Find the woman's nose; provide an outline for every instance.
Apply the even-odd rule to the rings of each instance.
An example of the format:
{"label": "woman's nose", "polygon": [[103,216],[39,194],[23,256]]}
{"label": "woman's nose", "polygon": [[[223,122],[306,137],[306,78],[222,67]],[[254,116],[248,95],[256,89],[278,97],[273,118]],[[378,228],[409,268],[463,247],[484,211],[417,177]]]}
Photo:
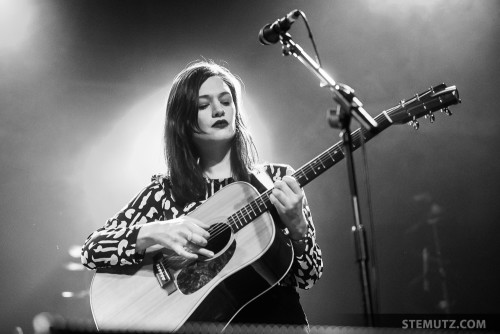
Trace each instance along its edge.
{"label": "woman's nose", "polygon": [[214,105],[212,109],[212,116],[215,117],[220,117],[225,115],[225,113],[223,107],[220,103],[214,103]]}

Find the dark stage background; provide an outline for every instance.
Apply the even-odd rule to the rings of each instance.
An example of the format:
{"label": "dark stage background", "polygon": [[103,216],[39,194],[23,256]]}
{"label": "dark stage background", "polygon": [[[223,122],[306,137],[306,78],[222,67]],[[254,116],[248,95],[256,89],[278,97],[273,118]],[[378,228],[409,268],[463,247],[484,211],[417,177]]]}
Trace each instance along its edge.
{"label": "dark stage background", "polygon": [[[373,231],[378,261],[380,313],[441,313],[445,311],[435,249],[436,234],[441,247],[451,313],[499,313],[500,280],[498,255],[499,217],[499,115],[497,101],[500,84],[499,41],[499,1],[427,1],[366,0],[344,1],[152,1],[0,0],[0,147],[1,295],[0,320],[2,333],[11,331],[17,326],[29,334],[33,317],[40,312],[52,312],[74,319],[91,319],[87,290],[93,273],[81,270],[75,249],[149,181],[151,174],[162,171],[161,132],[166,96],[174,75],[190,61],[205,58],[224,63],[244,80],[246,111],[263,160],[288,163],[297,168],[339,140],[338,131],[330,128],[325,119],[325,110],[334,107],[328,91],[319,87],[317,79],[293,57],[282,57],[280,46],[261,46],[256,36],[262,26],[298,7],[308,15],[325,69],[335,80],[351,85],[372,116],[440,82],[458,86],[463,103],[452,108],[453,117],[438,113],[434,125],[423,119],[419,132],[405,125],[391,127],[367,144],[367,152],[375,231]],[[363,313],[362,300],[351,232],[352,218],[345,161],[306,187],[326,265],[322,279],[312,290],[301,293],[303,304],[312,325],[355,325],[350,315]],[[366,188],[361,151],[355,153],[364,223],[368,225]],[[312,48],[300,19],[290,31],[296,41],[312,56]],[[429,275],[422,276],[426,253]]]}

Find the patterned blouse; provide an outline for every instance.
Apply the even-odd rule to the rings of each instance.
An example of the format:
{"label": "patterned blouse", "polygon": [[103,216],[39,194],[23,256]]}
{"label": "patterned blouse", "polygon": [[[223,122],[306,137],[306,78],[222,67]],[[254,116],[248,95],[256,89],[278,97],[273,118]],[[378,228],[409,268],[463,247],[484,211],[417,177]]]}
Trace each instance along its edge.
{"label": "patterned blouse", "polygon": [[[108,220],[105,225],[97,230],[89,236],[82,247],[81,258],[82,263],[90,269],[114,266],[123,266],[141,263],[145,253],[136,252],[136,242],[139,231],[142,225],[153,221],[174,219],[185,215],[194,210],[219,190],[230,183],[234,182],[232,178],[222,179],[206,179],[207,185],[207,193],[204,200],[190,203],[183,205],[178,204],[172,196],[168,180],[165,176],[156,175],[152,177],[151,183],[140,192],[120,211],[113,217]],[[310,289],[320,277],[323,270],[323,264],[320,247],[316,242],[316,235],[309,207],[304,196],[304,214],[308,223],[307,236],[304,253],[296,255],[290,271],[279,284],[283,286],[293,286],[303,289]],[[286,173],[288,166],[279,164],[265,164],[264,169],[273,181],[281,179]]]}

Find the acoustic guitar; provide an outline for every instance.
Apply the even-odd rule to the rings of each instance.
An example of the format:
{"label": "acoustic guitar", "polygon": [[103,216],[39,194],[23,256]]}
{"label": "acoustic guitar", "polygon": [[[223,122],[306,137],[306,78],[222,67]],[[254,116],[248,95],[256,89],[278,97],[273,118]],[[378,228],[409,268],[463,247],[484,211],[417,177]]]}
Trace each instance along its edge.
{"label": "acoustic guitar", "polygon": [[[218,322],[228,324],[239,311],[279,282],[291,268],[294,256],[292,246],[288,237],[284,235],[280,228],[276,228],[269,210],[272,206],[269,199],[271,189],[260,193],[250,184],[243,182],[235,182],[223,188],[188,215],[206,222],[209,226],[210,237],[206,247],[215,253],[214,258],[201,258],[195,261],[188,261],[169,250],[159,248],[147,253],[143,261],[138,265],[97,269],[91,284],[90,297],[92,313],[97,327],[101,330],[138,330],[177,331],[187,322]],[[434,120],[434,112],[440,109],[450,115],[448,106],[460,103],[458,91],[455,86],[440,84],[397,105],[379,114],[375,119],[379,125],[376,131],[367,131],[361,128],[352,132],[352,146],[353,150],[393,124],[411,123],[414,127],[418,127],[418,118],[425,116]],[[293,176],[302,187],[336,164],[344,158],[343,143],[338,142],[296,171]]]}

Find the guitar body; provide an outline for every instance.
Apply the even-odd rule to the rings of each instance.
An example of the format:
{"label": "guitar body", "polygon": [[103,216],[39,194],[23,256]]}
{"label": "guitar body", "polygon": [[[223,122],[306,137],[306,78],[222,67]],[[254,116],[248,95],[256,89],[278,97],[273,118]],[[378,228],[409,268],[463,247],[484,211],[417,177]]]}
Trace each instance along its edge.
{"label": "guitar body", "polygon": [[[147,254],[141,264],[114,268],[98,269],[91,284],[90,297],[92,312],[98,329],[122,329],[176,331],[187,321],[218,322],[228,323],[244,306],[278,283],[289,270],[293,261],[293,249],[288,239],[275,225],[269,212],[265,212],[252,222],[234,233],[229,229],[220,234],[222,239],[212,248],[208,245],[215,253],[213,258],[187,262],[172,252],[162,249]],[[223,188],[189,215],[202,221],[219,231],[221,226],[227,226],[227,218],[232,214],[260,195],[251,185],[243,182],[235,182]],[[168,269],[158,274],[159,267]],[[171,279],[162,280],[166,276]]]}

